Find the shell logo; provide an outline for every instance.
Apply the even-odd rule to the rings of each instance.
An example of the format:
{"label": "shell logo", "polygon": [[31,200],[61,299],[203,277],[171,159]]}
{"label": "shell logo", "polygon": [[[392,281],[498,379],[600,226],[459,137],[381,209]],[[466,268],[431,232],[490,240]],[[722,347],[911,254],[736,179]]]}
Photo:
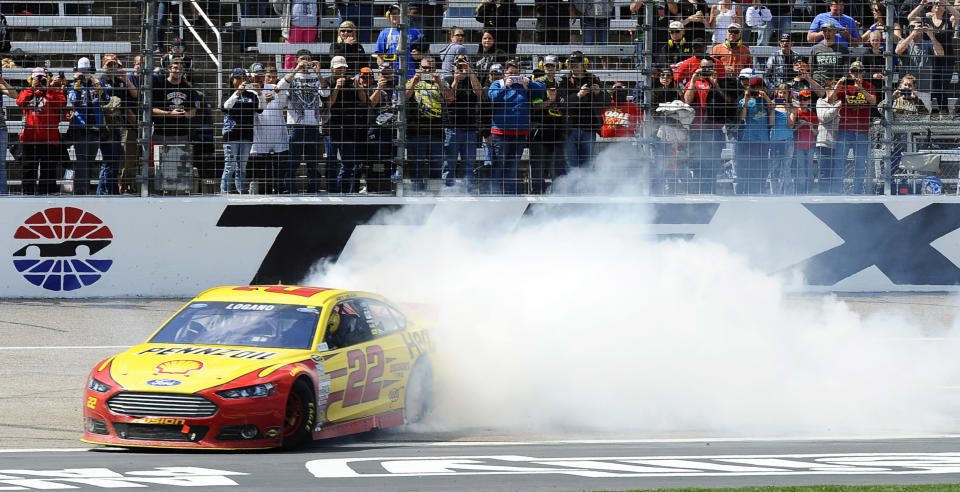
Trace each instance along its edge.
{"label": "shell logo", "polygon": [[193,360],[171,360],[160,363],[156,366],[157,374],[166,374],[185,375],[192,371],[201,369],[205,366],[201,361]]}
{"label": "shell logo", "polygon": [[51,207],[32,215],[14,232],[14,239],[23,240],[26,244],[13,253],[15,269],[30,283],[51,291],[73,291],[97,282],[112,265],[114,260],[99,258],[96,254],[111,244],[114,237],[110,229],[96,215],[75,207]]}

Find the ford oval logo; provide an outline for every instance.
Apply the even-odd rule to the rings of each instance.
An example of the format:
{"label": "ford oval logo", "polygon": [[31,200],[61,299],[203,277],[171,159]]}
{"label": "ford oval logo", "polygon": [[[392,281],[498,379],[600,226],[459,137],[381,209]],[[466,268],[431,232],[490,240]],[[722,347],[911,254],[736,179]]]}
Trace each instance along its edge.
{"label": "ford oval logo", "polygon": [[181,381],[169,379],[156,379],[147,381],[147,384],[153,386],[167,387],[172,386],[176,386],[181,384]]}

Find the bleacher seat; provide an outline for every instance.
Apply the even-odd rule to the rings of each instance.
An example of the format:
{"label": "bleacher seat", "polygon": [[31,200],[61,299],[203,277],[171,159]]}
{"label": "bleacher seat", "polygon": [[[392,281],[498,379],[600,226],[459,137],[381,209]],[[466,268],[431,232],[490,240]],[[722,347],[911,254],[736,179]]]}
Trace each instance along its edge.
{"label": "bleacher seat", "polygon": [[47,54],[78,54],[78,56],[88,56],[91,54],[99,54],[110,53],[127,54],[132,52],[131,42],[88,42],[66,41],[61,42],[53,41],[13,41],[11,44],[11,51],[21,50],[26,53]]}

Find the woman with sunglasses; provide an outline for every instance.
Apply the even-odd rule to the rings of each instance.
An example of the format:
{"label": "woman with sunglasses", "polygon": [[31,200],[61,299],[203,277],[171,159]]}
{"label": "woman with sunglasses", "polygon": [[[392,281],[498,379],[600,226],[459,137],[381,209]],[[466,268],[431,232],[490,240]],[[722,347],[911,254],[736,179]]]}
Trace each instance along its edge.
{"label": "woman with sunglasses", "polygon": [[358,73],[361,68],[370,66],[371,59],[357,39],[357,27],[353,22],[348,20],[341,23],[338,30],[336,42],[331,44],[329,50],[330,60],[337,56],[343,56],[347,62],[351,73]]}

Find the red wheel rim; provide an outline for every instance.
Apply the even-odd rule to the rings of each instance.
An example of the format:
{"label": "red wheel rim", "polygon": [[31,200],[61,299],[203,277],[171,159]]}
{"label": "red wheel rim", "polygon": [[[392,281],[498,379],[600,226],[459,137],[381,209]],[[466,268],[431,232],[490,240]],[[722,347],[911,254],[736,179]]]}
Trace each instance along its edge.
{"label": "red wheel rim", "polygon": [[293,392],[289,396],[286,408],[283,429],[283,436],[288,437],[294,434],[301,425],[303,420],[302,403],[301,399],[297,393]]}

